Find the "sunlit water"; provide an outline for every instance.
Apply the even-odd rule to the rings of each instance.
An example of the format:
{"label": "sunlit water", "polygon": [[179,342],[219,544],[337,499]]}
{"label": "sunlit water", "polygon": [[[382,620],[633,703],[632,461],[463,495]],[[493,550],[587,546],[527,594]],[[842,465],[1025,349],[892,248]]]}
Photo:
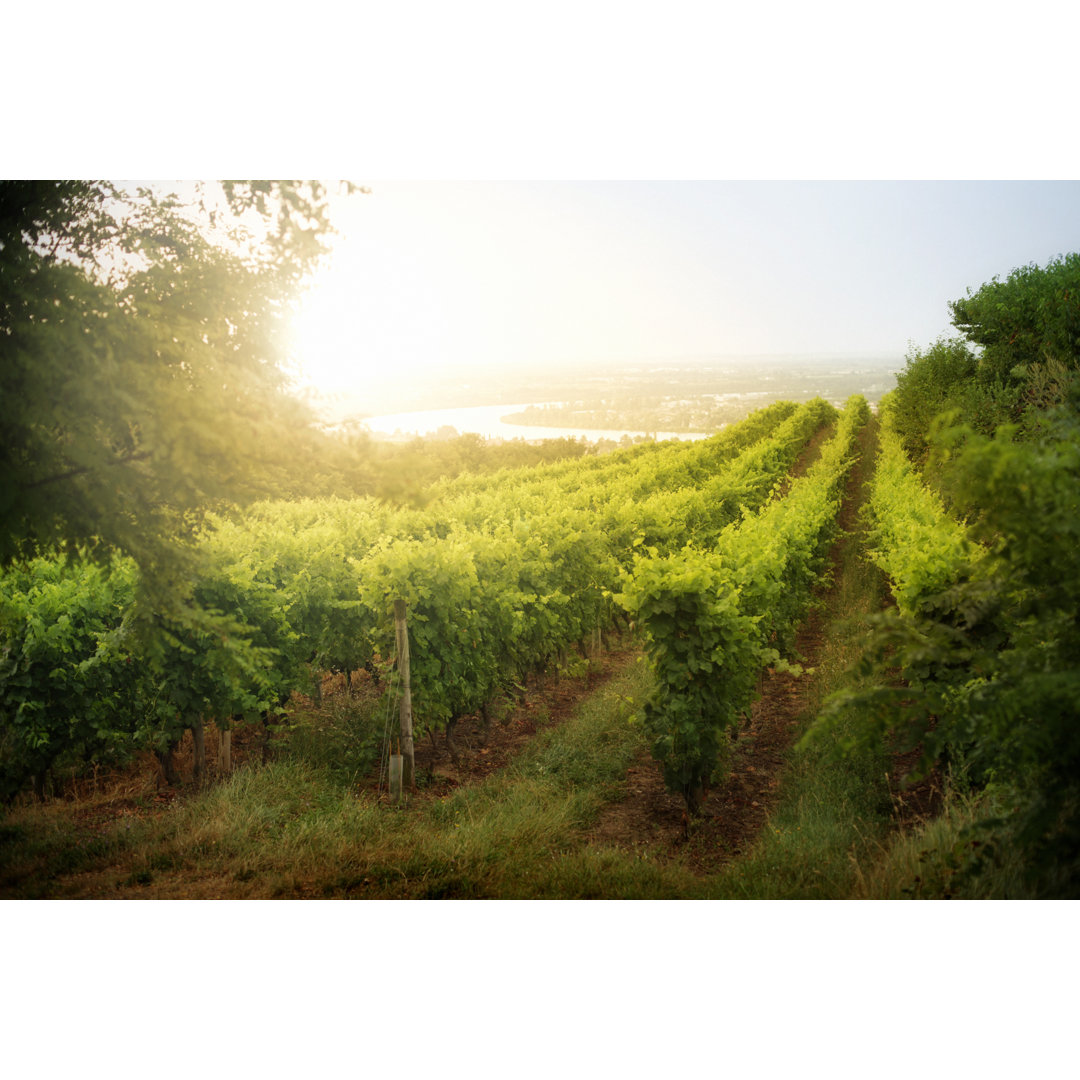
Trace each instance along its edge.
{"label": "sunlit water", "polygon": [[523,410],[527,405],[495,405],[410,412],[365,418],[364,422],[373,432],[386,435],[419,435],[434,434],[444,427],[452,427],[460,434],[475,433],[486,438],[521,439],[531,441],[549,438],[583,438],[589,441],[596,441],[601,439],[618,440],[625,436],[635,437],[651,435],[660,440],[671,439],[697,440],[708,436],[703,433],[683,433],[588,429],[507,424],[502,421],[503,416]]}

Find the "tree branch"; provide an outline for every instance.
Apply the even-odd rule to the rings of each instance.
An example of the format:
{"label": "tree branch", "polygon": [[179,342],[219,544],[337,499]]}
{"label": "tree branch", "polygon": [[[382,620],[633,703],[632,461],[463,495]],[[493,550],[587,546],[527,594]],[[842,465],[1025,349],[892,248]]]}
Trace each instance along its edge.
{"label": "tree branch", "polygon": [[[83,475],[92,471],[92,466],[85,466],[72,469],[66,472],[47,477],[22,485],[25,490],[35,489],[57,483]],[[106,467],[115,467],[135,463],[149,459],[151,455],[150,451],[143,451],[104,463]]]}

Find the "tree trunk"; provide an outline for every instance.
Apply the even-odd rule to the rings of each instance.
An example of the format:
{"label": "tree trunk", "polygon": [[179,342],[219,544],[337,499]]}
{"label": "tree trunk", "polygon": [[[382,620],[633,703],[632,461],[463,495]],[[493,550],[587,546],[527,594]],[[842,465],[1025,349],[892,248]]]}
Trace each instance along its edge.
{"label": "tree trunk", "polygon": [[566,659],[567,655],[565,650],[559,649],[556,656],[554,678],[555,685],[560,685],[562,674],[566,664]]}
{"label": "tree trunk", "polygon": [[456,727],[457,721],[456,717],[447,722],[445,732],[446,744],[452,761],[455,766],[460,763],[460,756],[452,737],[453,729]]}
{"label": "tree trunk", "polygon": [[162,771],[165,782],[170,786],[175,787],[180,786],[181,779],[177,770],[173,754],[176,744],[175,742],[170,742],[163,751],[155,748],[154,752]]}
{"label": "tree trunk", "polygon": [[402,776],[404,760],[403,756],[398,754],[390,754],[389,759],[388,780],[391,805],[398,805],[401,799],[402,785]]}
{"label": "tree trunk", "polygon": [[193,771],[193,779],[196,784],[200,785],[204,783],[206,776],[205,731],[204,717],[200,714],[192,716],[189,720],[189,724],[193,737],[194,750]]}

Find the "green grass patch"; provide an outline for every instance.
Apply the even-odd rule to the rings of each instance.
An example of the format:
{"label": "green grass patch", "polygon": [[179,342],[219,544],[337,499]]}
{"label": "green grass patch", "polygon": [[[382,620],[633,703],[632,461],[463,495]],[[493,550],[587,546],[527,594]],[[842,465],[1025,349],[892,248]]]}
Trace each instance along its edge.
{"label": "green grass patch", "polygon": [[72,821],[63,803],[50,803],[19,808],[17,822],[8,821],[0,827],[0,897],[11,899],[42,899],[51,895],[51,883],[61,876],[77,874],[115,858],[130,841],[132,823],[128,821],[102,834],[88,825]]}
{"label": "green grass patch", "polygon": [[[858,887],[862,862],[874,857],[888,841],[892,827],[892,803],[887,776],[891,764],[885,752],[862,752],[857,755],[838,755],[837,744],[846,734],[838,728],[828,736],[794,748],[781,780],[781,799],[752,851],[719,873],[709,895],[719,898],[790,899],[825,899],[850,897]],[[854,626],[844,635],[831,637],[811,679],[811,703],[801,719],[804,729],[814,720],[817,704],[826,693],[850,680],[847,665],[852,653],[859,651]]]}

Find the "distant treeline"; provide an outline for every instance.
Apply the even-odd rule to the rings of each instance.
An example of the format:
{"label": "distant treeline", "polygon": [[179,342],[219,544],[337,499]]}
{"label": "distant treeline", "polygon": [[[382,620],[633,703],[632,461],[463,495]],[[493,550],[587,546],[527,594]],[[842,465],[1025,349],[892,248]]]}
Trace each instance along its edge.
{"label": "distant treeline", "polygon": [[512,424],[604,430],[637,430],[651,432],[713,432],[747,417],[754,410],[781,397],[767,393],[760,393],[731,401],[717,401],[714,394],[691,400],[665,400],[658,404],[644,404],[639,401],[617,402],[609,405],[602,401],[587,403],[582,401],[560,404],[532,405],[521,411],[503,416],[503,422]]}

